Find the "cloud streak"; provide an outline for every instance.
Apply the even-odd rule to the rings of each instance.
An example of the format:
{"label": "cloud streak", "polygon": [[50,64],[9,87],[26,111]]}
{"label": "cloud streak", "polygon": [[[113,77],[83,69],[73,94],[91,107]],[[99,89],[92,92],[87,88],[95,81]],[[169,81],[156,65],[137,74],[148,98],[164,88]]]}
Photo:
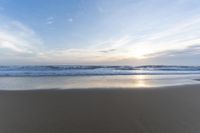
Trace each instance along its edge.
{"label": "cloud streak", "polygon": [[46,20],[46,24],[49,25],[53,24],[55,22],[55,18],[51,16],[52,17],[48,17]]}
{"label": "cloud streak", "polygon": [[42,45],[42,41],[38,38],[33,30],[21,23],[17,21],[5,20],[3,21],[5,22],[1,21],[0,30],[0,55],[4,55],[5,57],[9,55],[10,56],[19,56],[30,55],[30,54],[34,55],[34,53],[38,51],[38,47],[41,45]]}

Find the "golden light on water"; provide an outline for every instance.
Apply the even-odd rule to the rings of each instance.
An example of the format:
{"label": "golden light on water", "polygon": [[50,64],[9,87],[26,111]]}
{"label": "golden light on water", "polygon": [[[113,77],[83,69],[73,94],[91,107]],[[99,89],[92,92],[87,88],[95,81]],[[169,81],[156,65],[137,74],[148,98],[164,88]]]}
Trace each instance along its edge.
{"label": "golden light on water", "polygon": [[135,82],[134,83],[135,85],[133,86],[138,87],[150,87],[148,83],[147,83],[145,79],[146,77],[146,75],[136,75],[134,78]]}

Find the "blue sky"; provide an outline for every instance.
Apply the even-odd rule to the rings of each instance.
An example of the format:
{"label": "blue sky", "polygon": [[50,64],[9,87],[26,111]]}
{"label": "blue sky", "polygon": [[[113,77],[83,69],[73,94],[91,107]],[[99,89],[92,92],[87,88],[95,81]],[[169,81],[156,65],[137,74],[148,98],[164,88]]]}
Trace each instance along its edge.
{"label": "blue sky", "polygon": [[12,65],[57,64],[90,64],[94,65],[98,64],[119,65],[143,65],[150,64],[181,65],[200,65],[200,0],[16,0],[0,0],[0,65]]}

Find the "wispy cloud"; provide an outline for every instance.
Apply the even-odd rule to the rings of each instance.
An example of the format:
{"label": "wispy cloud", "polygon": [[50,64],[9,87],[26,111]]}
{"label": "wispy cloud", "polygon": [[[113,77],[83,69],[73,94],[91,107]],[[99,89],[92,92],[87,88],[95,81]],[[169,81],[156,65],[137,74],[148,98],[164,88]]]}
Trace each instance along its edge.
{"label": "wispy cloud", "polygon": [[108,53],[116,51],[116,49],[108,49],[106,50],[101,50],[98,52],[107,53]]}
{"label": "wispy cloud", "polygon": [[38,51],[37,47],[42,44],[42,42],[36,35],[34,31],[23,24],[17,21],[9,20],[10,21],[5,20],[3,21],[5,22],[1,21],[0,30],[0,55],[2,55],[7,56],[5,55],[14,56],[21,56],[33,54]]}
{"label": "wispy cloud", "polygon": [[120,37],[113,39],[102,41],[91,47],[94,49],[101,49],[101,51],[105,51],[108,49],[115,49],[121,57],[122,54],[128,58],[151,58],[150,54],[151,55],[158,53],[160,53],[172,50],[177,51],[189,48],[190,47],[195,45],[200,44],[200,36],[199,32],[200,30],[200,16],[196,16],[196,17],[191,18],[182,22],[176,23],[158,31],[153,31],[149,33],[142,33],[142,35],[135,34],[135,35],[130,33],[130,34],[123,35]]}
{"label": "wispy cloud", "polygon": [[200,42],[200,34],[196,34],[200,31],[200,18],[198,17],[193,18],[193,19],[180,23],[175,24],[168,27],[162,31],[155,32],[147,34],[142,36],[127,34],[120,37],[113,38],[95,43],[95,44],[87,48],[83,49],[65,49],[51,50],[48,52],[43,52],[40,57],[51,62],[50,59],[59,59],[61,60],[56,62],[67,62],[71,63],[78,62],[91,62],[95,63],[102,62],[116,62],[120,63],[121,62],[131,62],[128,60],[137,61],[142,59],[147,62],[153,58],[157,58],[165,56],[171,56],[176,52],[176,56],[189,55],[195,51],[198,53],[199,46]]}
{"label": "wispy cloud", "polygon": [[55,21],[55,19],[52,15],[50,18],[49,16],[46,20],[46,24],[48,24],[49,25],[54,23]]}
{"label": "wispy cloud", "polygon": [[162,52],[155,53],[147,55],[150,57],[148,58],[155,58],[164,57],[162,56],[167,57],[171,57],[176,56],[187,55],[185,56],[190,55],[188,56],[194,55],[192,56],[196,55],[200,55],[200,44],[195,44],[197,45],[190,46],[184,49],[174,50],[170,50]]}

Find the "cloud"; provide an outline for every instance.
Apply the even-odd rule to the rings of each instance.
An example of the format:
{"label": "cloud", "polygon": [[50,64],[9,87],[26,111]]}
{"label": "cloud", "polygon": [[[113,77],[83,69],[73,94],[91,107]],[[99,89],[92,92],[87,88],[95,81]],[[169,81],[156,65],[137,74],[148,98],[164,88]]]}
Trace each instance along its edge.
{"label": "cloud", "polygon": [[101,50],[98,52],[106,53],[110,53],[116,51],[116,49],[108,49],[106,50]]}
{"label": "cloud", "polygon": [[199,35],[200,27],[200,16],[194,16],[189,19],[188,19],[183,22],[179,22],[169,25],[161,30],[155,31],[157,30],[154,30],[150,32],[143,32],[135,34],[130,33],[125,35],[121,35],[121,37],[118,37],[98,42],[97,43],[97,44],[91,47],[94,49],[100,49],[103,51],[107,49],[114,49],[120,53],[120,55],[124,55],[128,58],[137,58],[142,59],[147,58],[151,58],[153,54],[160,53],[173,50],[176,51],[182,50],[200,43],[200,33]]}
{"label": "cloud", "polygon": [[54,23],[55,21],[55,19],[52,15],[50,18],[49,16],[46,20],[46,24],[48,24],[49,25]]}
{"label": "cloud", "polygon": [[[113,51],[114,53],[114,49],[108,49],[104,50],[87,48],[83,49],[49,49],[48,47],[44,48],[44,43],[40,37],[38,37],[34,30],[30,28],[21,22],[9,19],[2,19],[1,17],[0,26],[0,57],[1,63],[6,64],[61,64],[66,64],[70,63],[75,64],[94,63],[103,62],[111,58],[115,58],[116,55],[109,55],[107,54]],[[53,18],[49,18],[50,20]]]}
{"label": "cloud", "polygon": [[176,50],[170,50],[162,52],[155,53],[147,55],[150,57],[148,58],[153,58],[168,57],[183,56],[187,55],[191,56],[200,55],[200,44],[195,44],[197,45],[190,46],[184,49]]}
{"label": "cloud", "polygon": [[200,57],[200,53],[199,53],[200,51],[198,50],[196,50],[193,52],[189,50],[183,50],[181,51],[176,51],[166,52],[166,53],[159,56],[153,57],[155,58],[149,58],[146,63],[148,63],[148,62],[152,64],[165,64],[167,63],[169,65],[200,65],[199,61]]}
{"label": "cloud", "polygon": [[31,29],[18,21],[8,20],[2,20],[0,23],[0,55],[15,57],[18,56],[33,55],[40,49],[38,49],[42,44],[42,42],[32,29]]}
{"label": "cloud", "polygon": [[107,49],[116,49],[126,46],[128,44],[130,44],[133,39],[130,35],[121,35],[123,36],[108,39],[103,41],[96,42],[96,44],[94,44],[89,48],[96,49],[104,49],[102,50]]}
{"label": "cloud", "polygon": [[75,63],[98,62],[100,60],[102,60],[106,58],[101,56],[103,55],[100,52],[96,51],[92,51],[89,49],[56,49],[54,50],[49,50],[41,52],[38,56],[39,59],[47,62],[58,63],[58,64],[73,63],[73,64]]}

